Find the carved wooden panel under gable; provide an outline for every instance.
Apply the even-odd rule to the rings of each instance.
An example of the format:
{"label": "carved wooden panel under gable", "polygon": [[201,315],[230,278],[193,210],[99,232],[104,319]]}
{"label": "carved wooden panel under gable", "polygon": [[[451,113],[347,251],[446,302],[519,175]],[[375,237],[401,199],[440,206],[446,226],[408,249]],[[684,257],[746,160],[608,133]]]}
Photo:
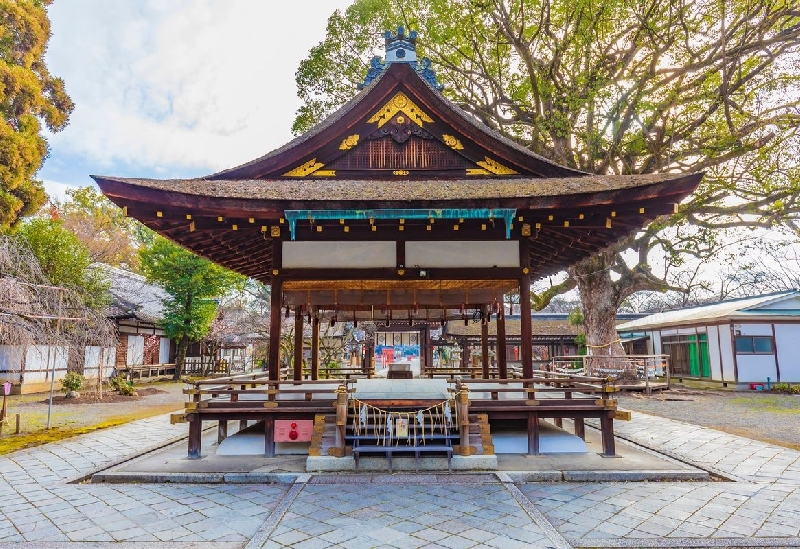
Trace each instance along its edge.
{"label": "carved wooden panel under gable", "polygon": [[462,156],[446,146],[438,140],[411,134],[405,141],[399,143],[392,135],[386,135],[378,138],[365,140],[330,164],[329,168],[337,171],[358,170],[459,170],[464,171],[467,166],[467,160]]}

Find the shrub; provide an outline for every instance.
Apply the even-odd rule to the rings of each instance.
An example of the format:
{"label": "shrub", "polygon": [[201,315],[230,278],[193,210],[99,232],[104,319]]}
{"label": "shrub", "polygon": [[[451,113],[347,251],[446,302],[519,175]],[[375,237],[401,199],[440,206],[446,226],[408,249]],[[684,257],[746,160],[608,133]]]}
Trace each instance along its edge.
{"label": "shrub", "polygon": [[791,388],[791,393],[794,394],[800,395],[800,384],[796,384],[798,385],[793,385]]}
{"label": "shrub", "polygon": [[109,380],[111,387],[119,393],[126,396],[131,396],[135,393],[134,387],[132,382],[128,381],[125,377],[121,375],[117,375]]}
{"label": "shrub", "polygon": [[63,379],[61,381],[61,390],[66,393],[73,391],[78,391],[82,388],[84,381],[84,376],[75,372],[67,372]]}
{"label": "shrub", "polygon": [[786,393],[791,392],[791,388],[788,383],[777,383],[773,385],[772,386],[772,391],[778,392],[782,392]]}

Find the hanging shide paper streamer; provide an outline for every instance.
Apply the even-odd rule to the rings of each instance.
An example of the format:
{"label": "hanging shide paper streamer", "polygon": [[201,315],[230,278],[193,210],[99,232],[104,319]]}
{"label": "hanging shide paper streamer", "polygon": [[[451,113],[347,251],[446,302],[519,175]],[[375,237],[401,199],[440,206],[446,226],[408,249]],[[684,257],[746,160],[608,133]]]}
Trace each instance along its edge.
{"label": "hanging shide paper streamer", "polygon": [[353,432],[357,437],[367,433],[367,429],[372,425],[373,431],[372,435],[378,445],[399,445],[402,439],[406,445],[415,446],[422,444],[426,444],[426,440],[436,435],[446,436],[457,431],[458,427],[457,409],[454,395],[453,399],[446,400],[426,408],[412,411],[393,411],[380,408],[355,398],[350,399],[351,412],[350,416],[353,420]]}

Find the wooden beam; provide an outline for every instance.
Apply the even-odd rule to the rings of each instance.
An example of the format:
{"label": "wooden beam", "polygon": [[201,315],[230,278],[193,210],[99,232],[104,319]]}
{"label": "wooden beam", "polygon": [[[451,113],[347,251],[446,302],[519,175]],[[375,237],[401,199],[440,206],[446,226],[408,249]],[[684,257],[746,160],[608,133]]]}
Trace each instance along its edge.
{"label": "wooden beam", "polygon": [[295,320],[294,327],[294,358],[293,377],[295,381],[302,381],[303,365],[303,350],[304,345],[303,334],[303,317],[300,306],[294,309]]}
{"label": "wooden beam", "polygon": [[[532,352],[532,336],[531,313],[530,291],[531,277],[528,272],[520,277],[520,307],[521,357],[523,378],[530,379],[533,375]],[[523,263],[523,271],[530,263],[529,244],[529,240],[525,239],[520,241],[520,256]]]}

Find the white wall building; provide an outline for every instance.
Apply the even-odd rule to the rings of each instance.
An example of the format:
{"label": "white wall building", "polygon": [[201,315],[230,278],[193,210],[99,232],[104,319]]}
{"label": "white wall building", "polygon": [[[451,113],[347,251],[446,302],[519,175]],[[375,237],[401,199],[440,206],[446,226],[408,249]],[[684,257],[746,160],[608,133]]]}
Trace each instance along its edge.
{"label": "white wall building", "polygon": [[715,304],[653,314],[618,326],[618,331],[623,338],[642,337],[646,339],[648,354],[670,354],[670,364],[674,378],[703,379],[746,387],[778,383],[800,383],[800,291],[794,290],[721,302]]}

